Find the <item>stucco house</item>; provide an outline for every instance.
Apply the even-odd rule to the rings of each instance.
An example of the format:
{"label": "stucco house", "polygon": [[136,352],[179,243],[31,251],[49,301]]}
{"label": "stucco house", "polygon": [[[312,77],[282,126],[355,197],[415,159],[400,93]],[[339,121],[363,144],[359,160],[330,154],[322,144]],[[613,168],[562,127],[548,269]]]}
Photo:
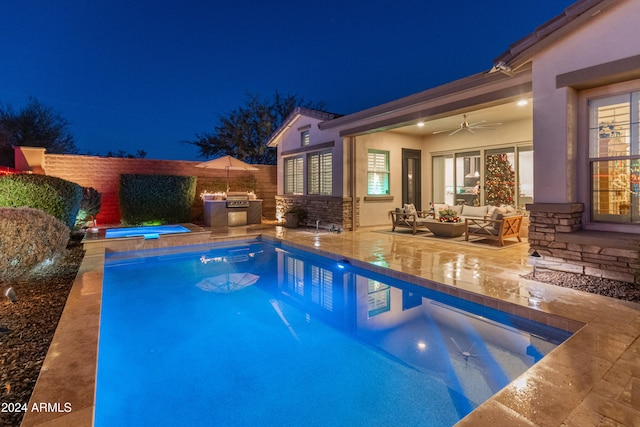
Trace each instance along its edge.
{"label": "stucco house", "polygon": [[[346,229],[389,224],[388,211],[408,203],[426,211],[431,203],[466,204],[506,204],[522,210],[529,219],[529,244],[554,268],[631,281],[638,267],[638,244],[640,237],[640,49],[634,27],[640,20],[640,2],[632,0],[580,0],[499,55],[489,70],[397,100],[344,116],[298,108],[273,135],[268,144],[278,149],[278,173],[277,208],[280,215],[292,205],[302,205],[308,210],[310,223],[319,220],[323,226],[334,223]],[[495,181],[508,185],[507,191],[496,190]]]}

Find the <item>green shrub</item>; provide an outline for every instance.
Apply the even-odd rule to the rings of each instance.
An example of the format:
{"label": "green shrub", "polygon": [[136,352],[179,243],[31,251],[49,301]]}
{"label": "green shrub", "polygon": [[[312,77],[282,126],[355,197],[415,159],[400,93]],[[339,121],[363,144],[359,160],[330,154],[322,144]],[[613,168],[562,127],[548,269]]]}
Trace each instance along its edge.
{"label": "green shrub", "polygon": [[79,210],[76,219],[75,227],[82,227],[90,220],[95,218],[99,212],[101,207],[101,193],[91,187],[82,187],[82,197]]}
{"label": "green shrub", "polygon": [[0,207],[27,207],[39,209],[59,219],[71,229],[75,223],[82,197],[82,187],[72,182],[52,176],[33,174],[12,174],[0,178]]}
{"label": "green shrub", "polygon": [[38,209],[30,208],[0,208],[0,278],[9,278],[24,274],[36,268],[43,268],[52,263],[55,258],[64,255],[70,236],[70,229],[58,219]]}
{"label": "green shrub", "polygon": [[126,174],[120,177],[119,197],[121,220],[124,224],[133,225],[162,224],[188,222],[190,218],[190,210],[195,197],[196,177],[189,176],[148,175]]}

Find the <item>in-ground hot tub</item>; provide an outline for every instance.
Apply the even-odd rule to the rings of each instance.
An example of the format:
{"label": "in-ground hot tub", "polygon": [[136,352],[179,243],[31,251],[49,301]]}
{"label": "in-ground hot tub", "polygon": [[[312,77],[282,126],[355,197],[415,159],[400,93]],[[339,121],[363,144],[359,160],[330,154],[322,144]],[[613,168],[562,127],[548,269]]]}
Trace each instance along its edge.
{"label": "in-ground hot tub", "polygon": [[187,228],[180,225],[161,225],[157,226],[149,226],[135,227],[119,228],[107,229],[105,235],[106,238],[112,238],[135,237],[141,236],[145,238],[158,238],[160,235],[165,234],[186,233],[191,231]]}

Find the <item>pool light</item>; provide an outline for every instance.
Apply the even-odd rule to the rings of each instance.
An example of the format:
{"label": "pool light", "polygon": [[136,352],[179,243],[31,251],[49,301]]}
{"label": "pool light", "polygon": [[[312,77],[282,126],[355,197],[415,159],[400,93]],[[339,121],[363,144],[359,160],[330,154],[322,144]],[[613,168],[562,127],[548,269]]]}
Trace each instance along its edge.
{"label": "pool light", "polygon": [[340,269],[343,269],[350,264],[348,260],[343,260],[345,259],[338,261],[337,267]]}

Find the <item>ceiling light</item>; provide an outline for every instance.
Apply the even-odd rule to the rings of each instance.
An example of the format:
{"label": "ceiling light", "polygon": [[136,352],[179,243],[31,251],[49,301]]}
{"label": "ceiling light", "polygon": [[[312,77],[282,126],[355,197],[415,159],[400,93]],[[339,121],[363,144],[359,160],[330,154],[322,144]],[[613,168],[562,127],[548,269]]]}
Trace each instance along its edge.
{"label": "ceiling light", "polygon": [[422,122],[418,122],[417,125],[419,127],[424,127],[425,123],[421,121]]}
{"label": "ceiling light", "polygon": [[524,106],[528,104],[528,101],[523,99],[524,100],[519,100],[517,103],[518,106]]}

